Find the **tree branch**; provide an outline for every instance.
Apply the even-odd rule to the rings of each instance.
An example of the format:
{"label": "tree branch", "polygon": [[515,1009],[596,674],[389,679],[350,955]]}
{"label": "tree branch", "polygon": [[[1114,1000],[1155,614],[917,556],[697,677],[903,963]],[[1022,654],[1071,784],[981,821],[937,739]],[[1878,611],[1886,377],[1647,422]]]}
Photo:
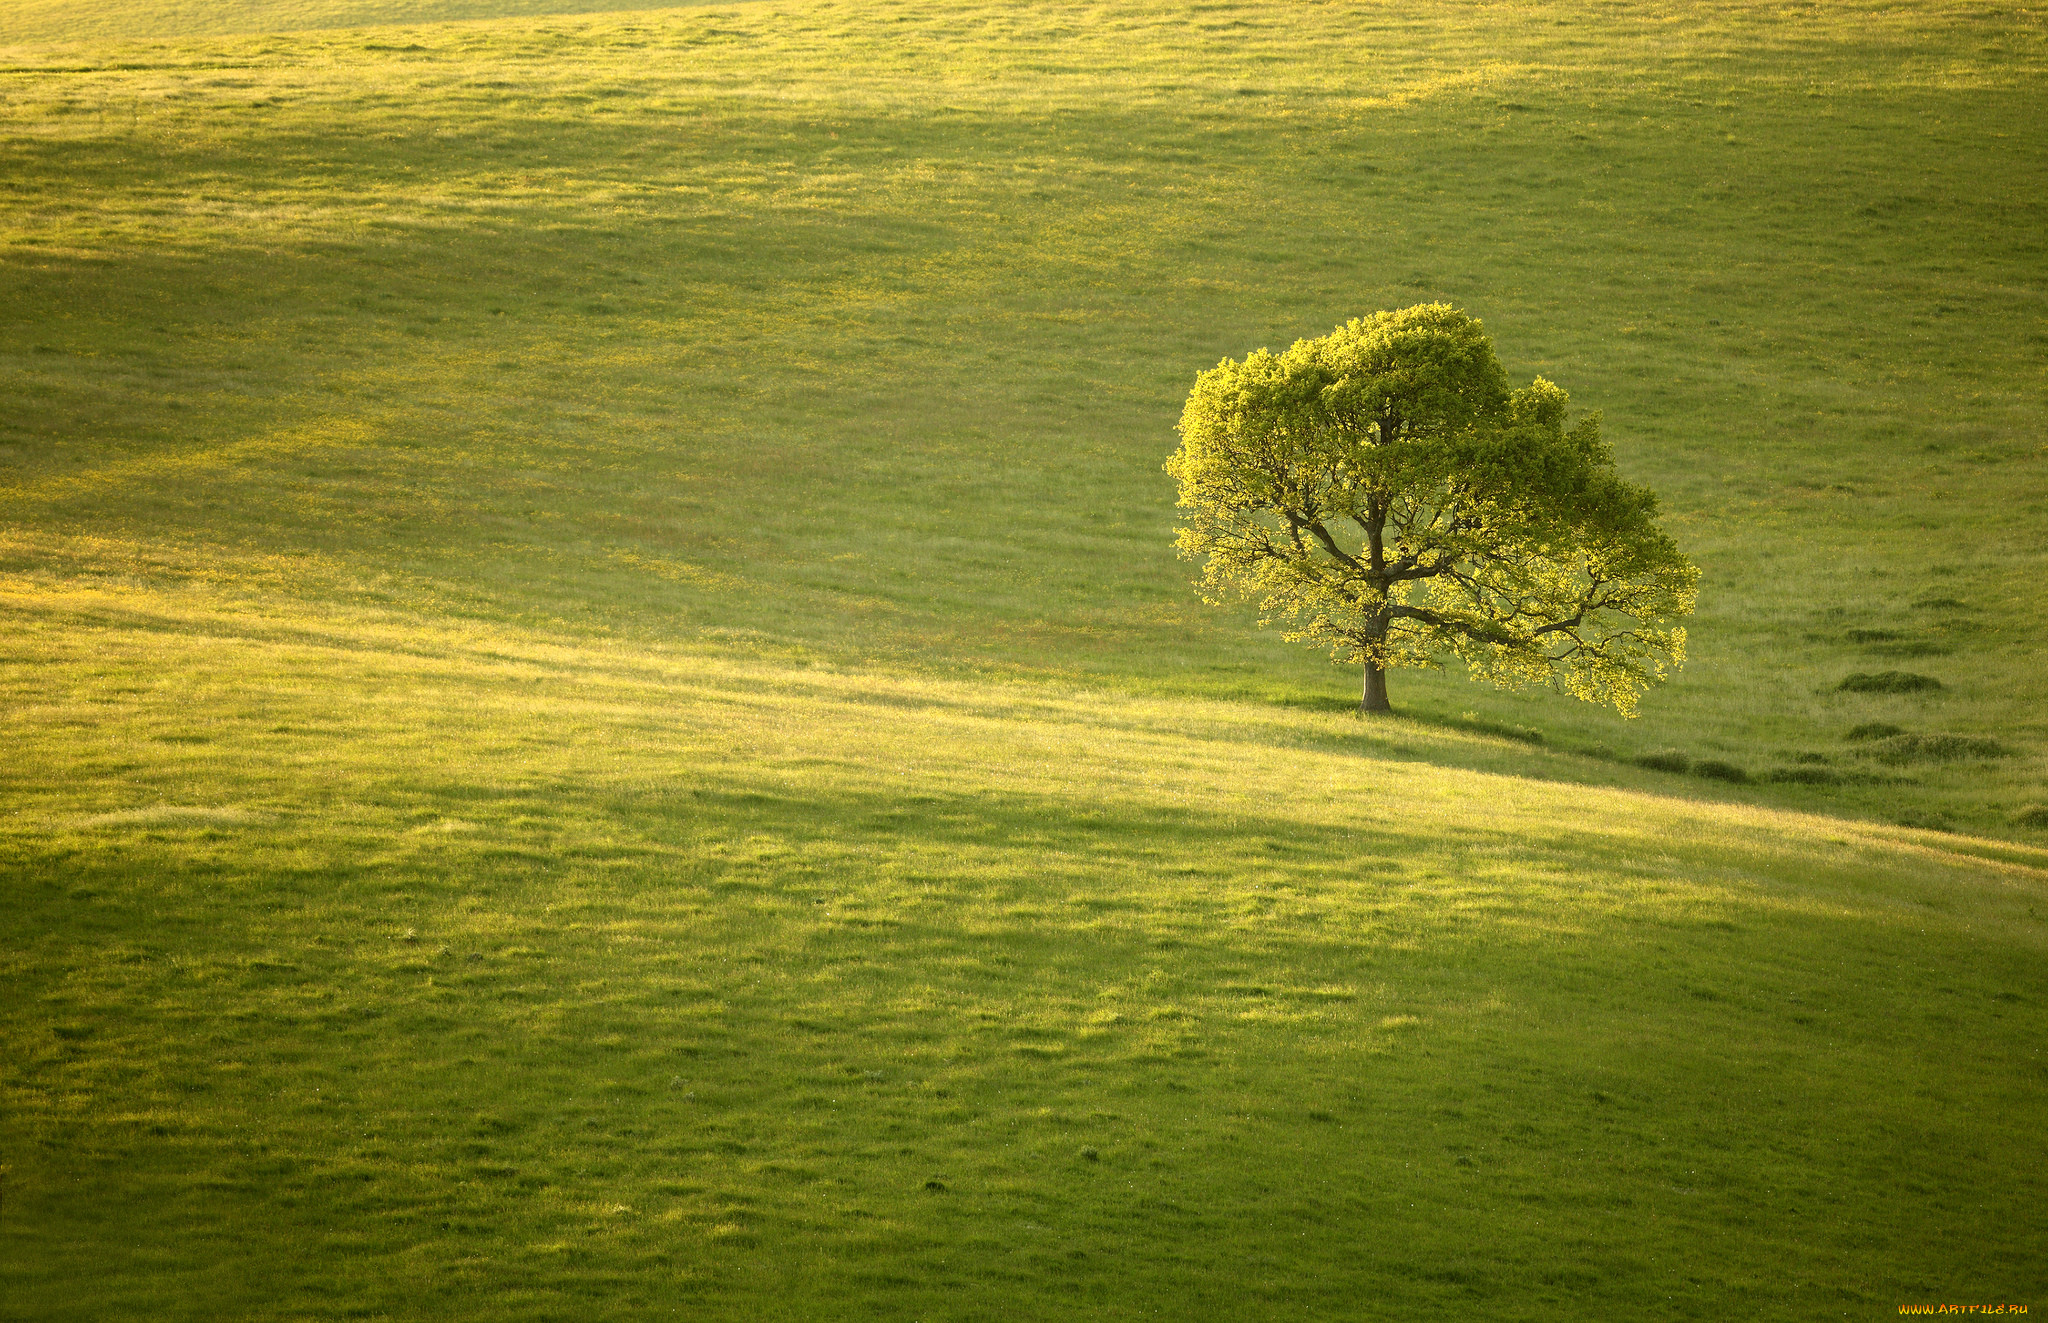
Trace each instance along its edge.
{"label": "tree branch", "polygon": [[1370,572],[1354,558],[1343,552],[1324,526],[1318,521],[1303,520],[1291,512],[1285,512],[1290,525],[1298,529],[1306,528],[1331,556],[1361,575],[1369,576]]}

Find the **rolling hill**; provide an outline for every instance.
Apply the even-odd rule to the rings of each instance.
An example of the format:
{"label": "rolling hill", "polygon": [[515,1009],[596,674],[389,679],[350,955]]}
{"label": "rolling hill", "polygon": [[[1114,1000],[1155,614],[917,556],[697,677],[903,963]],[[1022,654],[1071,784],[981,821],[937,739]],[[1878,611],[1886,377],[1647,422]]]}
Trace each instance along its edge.
{"label": "rolling hill", "polygon": [[[1162,1316],[1858,1316],[1910,1302],[2038,1297],[2048,817],[2043,713],[2044,35],[2040,16],[1964,5],[1341,7],[762,3],[586,14],[389,3],[155,10],[0,0],[0,662],[7,932],[0,1309],[19,1317]],[[1349,716],[1352,676],[1197,601],[1172,553],[1171,427],[1195,370],[1371,310],[1440,297],[1485,317],[1513,376],[1548,375],[1603,415],[1625,473],[1655,486],[1704,579],[1689,668],[1633,721],[1444,674],[1395,674],[1392,721]],[[1662,770],[1704,760],[1740,767],[1741,784]],[[1842,687],[1893,672],[1939,688]]]}

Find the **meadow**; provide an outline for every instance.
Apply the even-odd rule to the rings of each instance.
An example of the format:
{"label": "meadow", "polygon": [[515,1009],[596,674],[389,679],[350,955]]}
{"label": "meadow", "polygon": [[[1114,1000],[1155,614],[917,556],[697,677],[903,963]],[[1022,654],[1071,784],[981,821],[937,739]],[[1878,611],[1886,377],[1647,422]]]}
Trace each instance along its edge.
{"label": "meadow", "polygon": [[[539,16],[513,4],[287,3],[204,7],[0,0],[0,884],[5,886],[0,1317],[1376,1317],[1859,1317],[1913,1300],[2041,1301],[2048,728],[2043,716],[2048,30],[2038,14],[1974,4],[1383,6],[774,2]],[[1512,376],[1557,379],[1605,428],[1705,574],[1688,666],[1632,723],[1561,698],[1397,671],[1392,720],[1353,717],[1355,675],[1199,602],[1172,550],[1171,424],[1198,369],[1374,309],[1442,298],[1485,318]],[[1890,672],[1940,687],[1843,689]]]}

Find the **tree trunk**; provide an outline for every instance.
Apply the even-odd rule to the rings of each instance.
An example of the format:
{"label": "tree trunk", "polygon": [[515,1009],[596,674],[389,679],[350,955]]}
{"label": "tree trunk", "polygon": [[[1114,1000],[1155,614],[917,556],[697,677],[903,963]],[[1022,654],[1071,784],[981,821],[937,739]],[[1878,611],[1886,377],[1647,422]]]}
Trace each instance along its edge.
{"label": "tree trunk", "polygon": [[[1384,527],[1387,516],[1387,506],[1383,496],[1375,495],[1371,500],[1363,523],[1368,539],[1368,583],[1381,604],[1366,623],[1367,634],[1363,641],[1364,675],[1360,714],[1392,712],[1387,692],[1384,668],[1371,658],[1382,654],[1390,623],[1387,607],[1390,584],[1386,572],[1384,548]],[[1388,439],[1387,426],[1382,426],[1382,441]]]}
{"label": "tree trunk", "polygon": [[1388,694],[1384,669],[1369,661],[1364,664],[1363,690],[1360,707],[1360,713],[1392,712]]}

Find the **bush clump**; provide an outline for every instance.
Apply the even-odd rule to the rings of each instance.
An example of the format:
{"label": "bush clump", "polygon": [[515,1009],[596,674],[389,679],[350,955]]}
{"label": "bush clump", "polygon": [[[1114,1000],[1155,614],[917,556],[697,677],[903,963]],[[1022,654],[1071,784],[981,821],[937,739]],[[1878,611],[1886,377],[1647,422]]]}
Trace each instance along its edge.
{"label": "bush clump", "polygon": [[1695,776],[1734,783],[1743,783],[1749,780],[1748,774],[1744,768],[1726,761],[1710,759],[1703,759],[1693,763],[1691,770]]}
{"label": "bush clump", "polygon": [[1873,693],[1902,693],[1939,690],[1944,687],[1937,678],[1920,674],[1900,671],[1886,671],[1874,673],[1854,673],[1844,678],[1837,687],[1841,691]]}
{"label": "bush clump", "polygon": [[1886,722],[1871,722],[1861,724],[1848,731],[1845,738],[1849,741],[1858,742],[1882,739],[1905,734],[1904,728],[1895,724]]}
{"label": "bush clump", "polygon": [[1681,774],[1687,771],[1691,765],[1690,759],[1683,752],[1675,750],[1662,750],[1643,754],[1637,757],[1635,761],[1640,766],[1653,770]]}
{"label": "bush clump", "polygon": [[1923,735],[1901,734],[1877,741],[1866,750],[1867,755],[1885,763],[1936,762],[2011,757],[2015,751],[1995,739],[1954,735]]}
{"label": "bush clump", "polygon": [[1819,785],[1839,784],[1845,777],[1834,768],[1809,764],[1795,766],[1783,766],[1770,769],[1763,774],[1761,779],[1768,782]]}

